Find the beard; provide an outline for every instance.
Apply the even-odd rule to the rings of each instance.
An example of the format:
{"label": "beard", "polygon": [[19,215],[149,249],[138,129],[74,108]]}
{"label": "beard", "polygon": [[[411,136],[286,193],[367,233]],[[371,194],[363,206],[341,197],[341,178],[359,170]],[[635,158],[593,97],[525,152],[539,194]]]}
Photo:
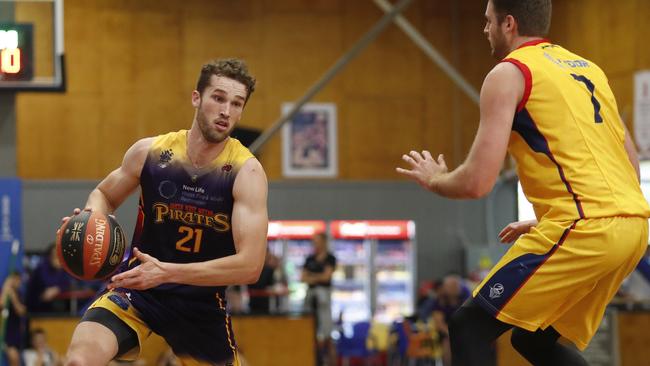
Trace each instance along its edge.
{"label": "beard", "polygon": [[495,34],[492,39],[491,45],[492,51],[492,56],[498,60],[502,60],[504,58],[509,54],[509,50],[504,36],[501,34]]}
{"label": "beard", "polygon": [[198,125],[203,137],[207,141],[211,143],[220,143],[224,141],[230,134],[232,127],[227,131],[220,132],[211,127],[211,123],[212,123],[209,119],[204,113],[202,109],[202,105],[200,104],[198,109],[197,118]]}

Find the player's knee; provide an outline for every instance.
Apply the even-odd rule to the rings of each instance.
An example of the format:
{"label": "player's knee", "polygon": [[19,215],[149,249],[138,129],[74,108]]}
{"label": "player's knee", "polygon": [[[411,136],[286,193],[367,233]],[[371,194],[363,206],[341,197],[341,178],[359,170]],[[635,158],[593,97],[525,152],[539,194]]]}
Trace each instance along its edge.
{"label": "player's knee", "polygon": [[65,366],[91,366],[105,364],[113,357],[106,357],[104,351],[100,345],[92,344],[90,341],[78,342],[73,341],[70,345],[66,354],[65,361]]}
{"label": "player's knee", "polygon": [[90,364],[89,360],[83,353],[77,352],[71,352],[69,351],[66,356],[64,366],[86,366]]}

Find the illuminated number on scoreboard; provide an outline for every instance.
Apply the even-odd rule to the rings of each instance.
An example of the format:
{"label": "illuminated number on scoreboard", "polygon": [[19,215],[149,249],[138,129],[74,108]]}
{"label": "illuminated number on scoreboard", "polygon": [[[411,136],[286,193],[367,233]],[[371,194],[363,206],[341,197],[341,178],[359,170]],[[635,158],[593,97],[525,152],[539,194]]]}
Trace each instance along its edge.
{"label": "illuminated number on scoreboard", "polygon": [[18,46],[18,32],[15,30],[10,30],[6,31],[2,30],[0,32],[0,73],[16,74],[21,71],[21,52]]}
{"label": "illuminated number on scoreboard", "polygon": [[8,73],[13,74],[19,73],[21,69],[20,56],[20,49],[16,48],[11,49],[4,49],[0,51],[0,71],[4,73]]}
{"label": "illuminated number on scoreboard", "polygon": [[[182,226],[178,228],[178,232],[185,235],[181,239],[176,242],[176,249],[180,251],[187,252],[192,252],[196,253],[200,250],[202,235],[202,229],[187,227],[189,226]],[[190,243],[193,239],[193,245]]]}
{"label": "illuminated number on scoreboard", "polygon": [[18,32],[14,30],[5,31],[1,30],[0,31],[0,49],[6,49],[4,48],[13,49],[18,48]]}

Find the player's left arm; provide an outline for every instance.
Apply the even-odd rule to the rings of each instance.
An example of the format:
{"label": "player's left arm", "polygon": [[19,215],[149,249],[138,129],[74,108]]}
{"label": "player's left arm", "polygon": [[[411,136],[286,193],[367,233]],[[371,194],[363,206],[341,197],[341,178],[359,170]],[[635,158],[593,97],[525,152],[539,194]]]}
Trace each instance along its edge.
{"label": "player's left arm", "polygon": [[266,176],[260,162],[251,157],[243,166],[236,178],[233,189],[233,195],[235,201],[231,221],[233,237],[236,251],[234,255],[202,262],[186,263],[174,263],[162,262],[153,257],[134,248],[134,255],[141,261],[140,265],[126,272],[113,276],[110,288],[122,287],[136,289],[148,289],[164,283],[176,283],[200,286],[221,286],[237,284],[247,284],[256,282],[263,267],[266,253],[268,221],[267,202],[268,185]]}
{"label": "player's left arm", "polygon": [[474,141],[466,160],[454,171],[448,172],[444,157],[440,154],[435,161],[428,151],[418,152],[413,150],[408,154],[403,155],[403,160],[410,166],[406,169],[397,168],[397,172],[415,180],[426,189],[445,197],[462,199],[483,197],[491,191],[496,181],[505,157],[512,127],[513,118],[519,102],[523,97],[525,85],[524,77],[517,67],[509,63],[499,63],[486,77],[481,90],[480,101],[480,124]]}

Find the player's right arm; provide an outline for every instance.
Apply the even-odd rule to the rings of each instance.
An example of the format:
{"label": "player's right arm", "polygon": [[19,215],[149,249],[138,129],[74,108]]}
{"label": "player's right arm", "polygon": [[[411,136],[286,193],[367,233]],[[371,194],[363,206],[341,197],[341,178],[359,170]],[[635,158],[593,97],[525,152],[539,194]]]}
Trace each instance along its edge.
{"label": "player's right arm", "polygon": [[414,151],[403,155],[403,160],[410,166],[406,169],[398,167],[396,171],[416,181],[426,189],[444,197],[460,199],[479,198],[488,194],[492,189],[497,179],[506,155],[514,118],[518,105],[523,97],[525,89],[525,79],[523,74],[514,64],[503,62],[494,67],[486,77],[481,90],[480,99],[480,122],[474,141],[467,157],[463,163],[453,171],[449,172],[441,153],[435,160],[429,151],[420,152]]}
{"label": "player's right arm", "polygon": [[[123,158],[121,165],[102,180],[99,184],[90,194],[87,200],[84,210],[96,211],[108,214],[113,213],[137,187],[140,180],[140,174],[147,156],[148,151],[152,143],[153,137],[140,139],[128,149]],[[82,210],[74,209],[73,214],[77,214]],[[64,217],[63,222],[67,221],[68,217]]]}

